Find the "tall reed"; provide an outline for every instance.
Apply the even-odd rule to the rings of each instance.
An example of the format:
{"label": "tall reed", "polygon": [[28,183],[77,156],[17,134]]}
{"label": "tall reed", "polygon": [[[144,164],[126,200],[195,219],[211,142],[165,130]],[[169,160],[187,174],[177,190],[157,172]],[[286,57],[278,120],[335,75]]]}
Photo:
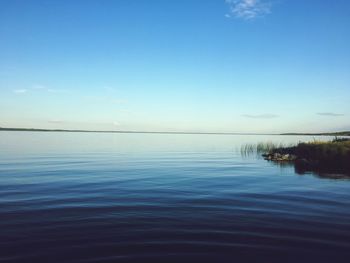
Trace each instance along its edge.
{"label": "tall reed", "polygon": [[269,153],[275,150],[276,149],[291,147],[295,146],[295,144],[285,144],[281,142],[280,143],[270,142],[260,142],[256,144],[250,144],[248,143],[241,146],[241,154],[244,156],[255,154]]}

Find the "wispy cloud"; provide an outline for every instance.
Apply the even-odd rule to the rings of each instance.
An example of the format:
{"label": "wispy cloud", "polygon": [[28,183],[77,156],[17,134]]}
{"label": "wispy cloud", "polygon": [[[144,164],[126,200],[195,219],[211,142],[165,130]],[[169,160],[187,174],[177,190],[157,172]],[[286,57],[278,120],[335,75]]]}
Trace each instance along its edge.
{"label": "wispy cloud", "polygon": [[243,18],[241,19],[251,20],[268,14],[271,13],[271,2],[269,2],[265,0],[225,0],[225,2],[229,5],[230,11],[230,13],[225,15],[225,16],[229,18],[229,17],[233,16],[237,18]]}
{"label": "wispy cloud", "polygon": [[279,117],[278,115],[272,114],[266,113],[268,114],[259,114],[255,115],[249,114],[243,114],[242,116],[247,118],[258,119],[270,119]]}
{"label": "wispy cloud", "polygon": [[16,89],[12,91],[17,94],[22,94],[27,92],[29,90],[25,89]]}
{"label": "wispy cloud", "polygon": [[49,87],[46,86],[41,84],[36,84],[31,87],[31,90],[35,90],[40,91],[51,93],[69,93],[69,91],[64,89],[56,89]]}
{"label": "wispy cloud", "polygon": [[60,89],[55,89],[49,88],[43,85],[39,84],[36,84],[28,88],[22,89],[17,89],[13,90],[13,92],[18,94],[23,93],[39,91],[41,92],[56,93],[66,93],[70,92],[68,90]]}
{"label": "wispy cloud", "polygon": [[344,114],[329,112],[319,112],[321,113],[317,113],[317,115],[324,116],[335,117],[344,116]]}

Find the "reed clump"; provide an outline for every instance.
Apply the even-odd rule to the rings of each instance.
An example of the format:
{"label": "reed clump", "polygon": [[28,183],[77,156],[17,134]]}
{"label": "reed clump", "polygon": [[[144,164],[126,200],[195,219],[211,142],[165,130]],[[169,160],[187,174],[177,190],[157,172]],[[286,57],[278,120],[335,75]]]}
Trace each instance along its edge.
{"label": "reed clump", "polygon": [[276,149],[280,149],[292,147],[295,145],[293,144],[276,143],[272,142],[259,142],[261,143],[253,144],[246,144],[241,147],[241,152],[243,155],[258,154],[270,153],[275,151]]}
{"label": "reed clump", "polygon": [[324,169],[330,169],[350,171],[350,139],[336,139],[330,142],[321,142],[303,143],[299,143],[295,149],[295,155],[305,163],[310,162],[317,168]]}
{"label": "reed clump", "polygon": [[264,155],[265,159],[276,161],[291,161],[295,162],[296,168],[300,171],[318,171],[331,172],[350,173],[350,138],[336,138],[331,141],[314,141],[303,143],[299,143],[295,146],[289,147],[279,147],[266,152]]}
{"label": "reed clump", "polygon": [[247,144],[241,147],[241,151],[243,155],[260,154],[267,160],[282,163],[290,162],[295,164],[295,167],[298,172],[313,171],[320,172],[350,173],[350,138],[340,138],[336,137],[331,141],[325,141],[315,140],[308,142],[300,142],[297,144],[292,144],[288,145],[281,143],[268,142],[255,144]]}

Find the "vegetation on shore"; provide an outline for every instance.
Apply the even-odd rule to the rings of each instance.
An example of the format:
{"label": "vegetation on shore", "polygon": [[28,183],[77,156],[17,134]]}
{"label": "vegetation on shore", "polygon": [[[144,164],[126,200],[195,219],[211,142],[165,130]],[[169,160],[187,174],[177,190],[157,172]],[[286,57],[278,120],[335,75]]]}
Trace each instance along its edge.
{"label": "vegetation on shore", "polygon": [[284,147],[267,147],[263,150],[259,150],[260,152],[264,152],[263,157],[267,160],[278,162],[293,162],[297,171],[302,172],[311,171],[337,173],[350,173],[350,138],[336,138],[334,140],[326,142],[316,140],[312,142],[300,143],[294,146]]}
{"label": "vegetation on shore", "polygon": [[283,133],[279,135],[296,135],[313,136],[350,136],[350,131],[342,131],[340,132],[323,133]]}

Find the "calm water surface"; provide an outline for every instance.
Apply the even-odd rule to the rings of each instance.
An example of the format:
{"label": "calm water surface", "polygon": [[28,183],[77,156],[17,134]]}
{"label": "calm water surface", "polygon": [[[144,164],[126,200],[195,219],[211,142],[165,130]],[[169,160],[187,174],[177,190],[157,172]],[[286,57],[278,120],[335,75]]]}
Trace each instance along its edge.
{"label": "calm water surface", "polygon": [[269,141],[288,143],[313,139],[310,137],[274,136],[136,134],[51,133],[33,132],[0,132],[0,262],[333,262],[350,262],[350,180],[329,179],[310,174],[298,175],[291,166],[279,167],[256,156],[242,156],[240,150],[241,144]]}

